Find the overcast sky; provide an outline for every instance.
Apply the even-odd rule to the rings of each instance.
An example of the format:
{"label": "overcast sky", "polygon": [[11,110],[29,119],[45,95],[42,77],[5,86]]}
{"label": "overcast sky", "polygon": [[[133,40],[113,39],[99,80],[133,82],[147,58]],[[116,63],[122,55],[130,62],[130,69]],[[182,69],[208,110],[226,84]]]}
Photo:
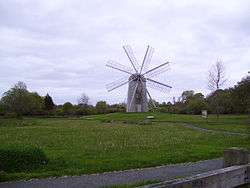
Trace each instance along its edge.
{"label": "overcast sky", "polygon": [[209,68],[219,59],[223,60],[228,80],[226,87],[233,86],[250,70],[250,1],[236,0],[181,1],[155,0],[143,0],[139,1],[131,0],[105,0],[41,0],[2,0],[0,6],[0,95],[18,81],[22,81],[26,83],[30,91],[36,91],[42,95],[49,93],[58,105],[67,101],[76,103],[78,96],[84,92],[90,97],[92,104],[99,100],[106,100],[111,103],[122,102],[126,99],[127,85],[108,94],[104,85],[127,75],[105,67],[106,62],[111,59],[128,66],[129,62],[121,46],[127,44],[131,45],[139,62],[141,62],[148,44],[155,49],[151,64],[151,68],[167,61],[171,61],[171,70],[154,79],[174,87],[169,93],[161,93],[157,91],[150,90],[154,99],[161,101],[171,101],[174,96],[178,97],[182,91],[192,89],[198,92],[208,93],[207,84],[207,76]]}

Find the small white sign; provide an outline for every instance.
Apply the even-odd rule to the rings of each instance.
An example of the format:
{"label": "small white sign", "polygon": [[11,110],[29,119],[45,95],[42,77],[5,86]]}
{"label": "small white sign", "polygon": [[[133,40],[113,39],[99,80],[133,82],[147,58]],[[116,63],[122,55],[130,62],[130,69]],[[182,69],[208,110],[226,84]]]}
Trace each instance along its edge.
{"label": "small white sign", "polygon": [[207,118],[207,110],[202,110],[202,118]]}
{"label": "small white sign", "polygon": [[150,119],[154,119],[156,117],[152,116],[148,116],[145,118]]}

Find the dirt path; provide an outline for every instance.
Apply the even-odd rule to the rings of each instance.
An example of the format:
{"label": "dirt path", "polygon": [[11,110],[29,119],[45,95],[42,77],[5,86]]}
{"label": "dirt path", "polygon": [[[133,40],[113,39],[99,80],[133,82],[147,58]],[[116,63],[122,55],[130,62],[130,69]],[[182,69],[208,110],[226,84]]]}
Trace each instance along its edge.
{"label": "dirt path", "polygon": [[210,132],[220,133],[230,135],[235,135],[246,136],[250,136],[250,134],[244,133],[233,132],[227,131],[214,130],[210,129],[204,128],[199,127],[192,124],[183,123],[184,126],[192,129],[201,131]]}
{"label": "dirt path", "polygon": [[217,169],[222,168],[223,164],[223,159],[212,159],[214,160],[209,160],[192,163],[186,163],[173,165],[169,165],[156,167],[151,168],[137,169],[122,171],[104,173],[88,175],[76,176],[64,177],[54,178],[40,179],[25,181],[10,182],[0,183],[0,188],[77,188],[81,187],[92,188],[108,186],[122,184],[127,184],[145,181],[148,180],[167,180],[180,177],[183,177],[199,173]]}

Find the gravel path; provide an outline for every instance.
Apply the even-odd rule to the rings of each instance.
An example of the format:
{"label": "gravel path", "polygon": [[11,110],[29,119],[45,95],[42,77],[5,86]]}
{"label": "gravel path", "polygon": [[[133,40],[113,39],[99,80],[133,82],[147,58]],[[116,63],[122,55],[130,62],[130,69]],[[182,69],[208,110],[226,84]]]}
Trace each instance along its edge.
{"label": "gravel path", "polygon": [[223,133],[223,134],[232,135],[248,136],[250,136],[250,134],[244,133],[233,132],[227,131],[214,130],[205,128],[203,128],[190,124],[185,124],[187,123],[183,124],[184,126],[195,130],[210,132]]}
{"label": "gravel path", "polygon": [[124,171],[110,172],[97,174],[77,176],[63,177],[56,178],[38,179],[26,181],[8,182],[0,183],[0,188],[77,188],[81,187],[92,188],[108,186],[122,184],[127,184],[139,182],[149,180],[168,180],[172,179],[191,175],[199,173],[217,169],[222,168],[223,164],[223,159],[212,159],[214,160],[209,160],[192,163],[186,163],[173,165],[169,165],[149,168],[128,170]]}

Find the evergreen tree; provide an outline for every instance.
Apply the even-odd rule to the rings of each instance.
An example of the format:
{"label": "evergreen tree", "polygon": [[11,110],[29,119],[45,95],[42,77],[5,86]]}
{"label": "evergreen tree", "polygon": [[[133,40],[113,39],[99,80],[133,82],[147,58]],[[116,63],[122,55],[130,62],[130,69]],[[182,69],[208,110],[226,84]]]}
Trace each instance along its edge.
{"label": "evergreen tree", "polygon": [[50,94],[47,94],[44,99],[44,103],[45,107],[46,110],[50,110],[54,109],[55,105],[53,101],[51,96],[48,95]]}

